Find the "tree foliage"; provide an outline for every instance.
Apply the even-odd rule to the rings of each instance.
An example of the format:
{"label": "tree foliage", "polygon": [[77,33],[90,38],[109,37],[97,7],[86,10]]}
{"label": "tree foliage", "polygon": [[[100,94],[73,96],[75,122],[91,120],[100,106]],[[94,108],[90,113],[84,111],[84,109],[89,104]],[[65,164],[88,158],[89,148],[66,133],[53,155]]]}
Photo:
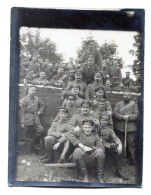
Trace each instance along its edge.
{"label": "tree foliage", "polygon": [[134,41],[135,41],[133,45],[134,49],[129,51],[129,52],[133,57],[134,55],[136,59],[133,61],[133,63],[132,67],[134,72],[137,70],[140,70],[141,69],[140,64],[141,66],[141,59],[140,55],[141,47],[141,34],[139,33],[136,34],[138,35],[134,35]]}
{"label": "tree foliage", "polygon": [[21,32],[20,39],[20,57],[21,61],[25,61],[24,62],[31,58],[34,54],[35,55],[39,58],[44,59],[42,60],[48,59],[51,63],[60,62],[64,59],[63,58],[62,54],[58,53],[57,51],[56,44],[49,39],[50,38],[45,38],[43,39],[41,38],[39,30],[36,30],[36,32],[32,32],[29,28],[26,32],[22,33]]}
{"label": "tree foliage", "polygon": [[86,51],[87,53],[89,43],[91,42],[95,43],[94,44],[95,49],[100,51],[103,61],[110,60],[110,63],[112,63],[114,57],[115,58],[117,59],[119,64],[117,64],[121,67],[123,66],[123,62],[122,58],[119,57],[118,48],[118,46],[114,41],[110,42],[106,42],[101,45],[99,45],[95,39],[94,40],[93,36],[89,36],[85,38],[82,42],[81,47],[78,49],[77,54],[79,60]]}

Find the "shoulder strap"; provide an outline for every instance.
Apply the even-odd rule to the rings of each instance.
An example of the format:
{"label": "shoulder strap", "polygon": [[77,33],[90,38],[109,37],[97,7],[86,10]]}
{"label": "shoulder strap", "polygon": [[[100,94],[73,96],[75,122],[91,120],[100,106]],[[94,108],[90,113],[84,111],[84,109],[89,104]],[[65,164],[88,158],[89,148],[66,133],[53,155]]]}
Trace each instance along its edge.
{"label": "shoulder strap", "polygon": [[122,114],[124,114],[131,108],[136,104],[134,103],[136,102],[132,101],[130,103],[120,110],[118,111]]}

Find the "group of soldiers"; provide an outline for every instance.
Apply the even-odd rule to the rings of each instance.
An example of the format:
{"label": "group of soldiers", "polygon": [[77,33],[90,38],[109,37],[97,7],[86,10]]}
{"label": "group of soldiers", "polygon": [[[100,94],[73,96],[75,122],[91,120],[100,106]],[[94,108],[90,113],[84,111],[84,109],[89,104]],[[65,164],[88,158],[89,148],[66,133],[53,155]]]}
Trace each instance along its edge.
{"label": "group of soldiers", "polygon": [[[37,151],[41,150],[40,143],[42,139],[44,142],[44,148],[45,154],[39,158],[42,163],[64,163],[74,161],[77,163],[78,170],[83,182],[89,182],[88,174],[94,171],[98,182],[103,183],[104,170],[106,157],[112,153],[116,161],[116,170],[115,175],[126,180],[128,179],[122,171],[122,162],[123,156],[126,156],[126,152],[129,152],[129,163],[133,165],[136,164],[136,148],[135,144],[136,138],[136,121],[138,117],[138,107],[136,102],[131,100],[131,86],[132,81],[127,72],[127,79],[122,79],[121,76],[120,70],[116,65],[116,59],[110,70],[110,76],[104,74],[102,60],[100,53],[93,50],[93,44],[89,44],[90,49],[86,56],[83,57],[82,67],[75,70],[74,73],[74,79],[68,81],[66,88],[62,91],[62,106],[58,108],[58,113],[48,130],[45,130],[41,124],[39,116],[45,112],[45,103],[36,96],[36,80],[30,79],[30,83],[27,96],[23,98],[19,101],[20,109],[20,124],[22,129],[20,139],[30,141],[35,149]],[[113,79],[111,84],[115,87],[120,86],[120,87],[125,86],[122,101],[116,103],[114,110],[113,111],[108,98],[108,91],[110,91],[110,87],[103,84],[109,80],[109,78]],[[32,131],[34,134],[30,140],[27,133]],[[42,74],[47,73],[40,71],[40,79],[42,78]],[[138,90],[138,86],[133,86],[134,88]]]}

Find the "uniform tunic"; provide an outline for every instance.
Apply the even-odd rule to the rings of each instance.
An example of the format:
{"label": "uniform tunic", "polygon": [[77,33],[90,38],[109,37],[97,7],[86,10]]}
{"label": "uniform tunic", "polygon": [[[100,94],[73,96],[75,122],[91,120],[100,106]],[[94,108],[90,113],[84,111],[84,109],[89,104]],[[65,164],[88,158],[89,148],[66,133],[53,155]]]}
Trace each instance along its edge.
{"label": "uniform tunic", "polygon": [[123,83],[125,87],[130,87],[130,86],[133,81],[134,80],[128,77],[124,77],[126,78],[123,78]]}
{"label": "uniform tunic", "polygon": [[[127,132],[132,132],[136,131],[136,122],[135,122],[138,117],[138,108],[137,104],[133,101],[130,101],[129,104],[125,104],[125,102],[123,101],[119,102],[115,105],[114,113],[115,121],[115,122],[114,126],[116,130],[118,130],[122,132],[124,132],[125,126],[125,120],[123,119],[123,115],[129,115],[130,117],[128,121],[127,128]],[[127,109],[124,109],[122,112],[121,110],[126,107],[127,105]],[[130,107],[129,109],[129,105],[133,105]]]}
{"label": "uniform tunic", "polygon": [[120,67],[116,66],[112,66],[110,69],[110,73],[109,71],[111,80],[113,86],[115,87],[116,86],[120,84],[118,83],[122,83],[122,76]]}
{"label": "uniform tunic", "polygon": [[100,70],[97,64],[94,64],[90,67],[88,67],[88,64],[83,64],[82,69],[81,67],[81,71],[83,74],[83,81],[87,84],[93,83],[94,81],[94,76],[96,72],[100,72]]}

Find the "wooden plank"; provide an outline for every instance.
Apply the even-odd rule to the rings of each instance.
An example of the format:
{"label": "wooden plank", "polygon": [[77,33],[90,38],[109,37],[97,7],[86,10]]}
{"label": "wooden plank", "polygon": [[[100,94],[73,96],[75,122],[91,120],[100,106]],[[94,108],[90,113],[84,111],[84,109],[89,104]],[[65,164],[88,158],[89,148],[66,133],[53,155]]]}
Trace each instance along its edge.
{"label": "wooden plank", "polygon": [[61,164],[55,163],[57,164],[47,164],[44,166],[51,167],[62,167],[66,168],[71,167],[76,167],[78,165],[75,163],[67,163]]}

